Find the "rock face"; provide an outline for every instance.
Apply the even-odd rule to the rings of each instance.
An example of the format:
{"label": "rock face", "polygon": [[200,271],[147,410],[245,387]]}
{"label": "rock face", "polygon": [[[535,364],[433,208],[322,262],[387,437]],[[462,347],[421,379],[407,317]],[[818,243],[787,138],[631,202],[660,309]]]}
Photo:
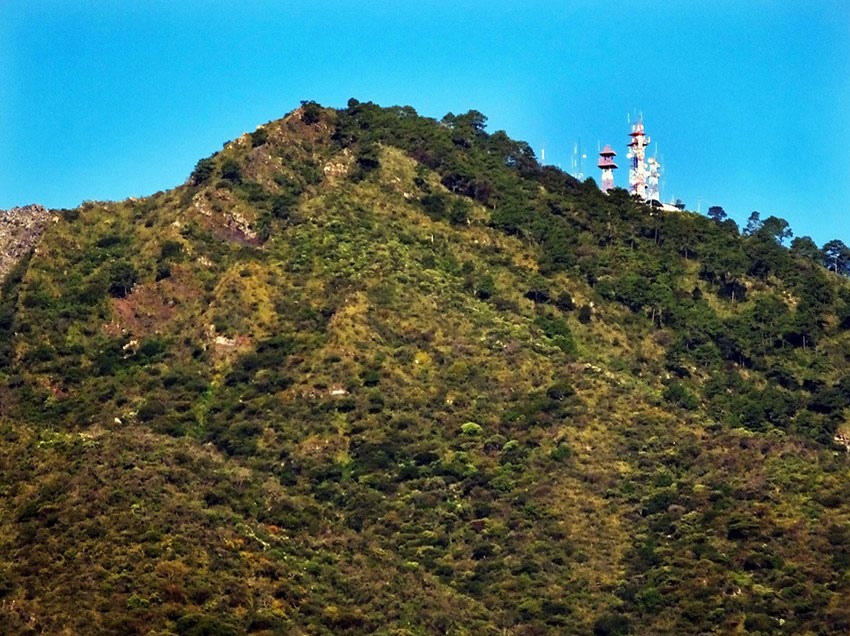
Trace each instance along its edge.
{"label": "rock face", "polygon": [[0,210],[0,281],[2,281],[20,259],[24,256],[35,246],[43,231],[46,223],[52,214],[41,205],[28,205],[7,210]]}

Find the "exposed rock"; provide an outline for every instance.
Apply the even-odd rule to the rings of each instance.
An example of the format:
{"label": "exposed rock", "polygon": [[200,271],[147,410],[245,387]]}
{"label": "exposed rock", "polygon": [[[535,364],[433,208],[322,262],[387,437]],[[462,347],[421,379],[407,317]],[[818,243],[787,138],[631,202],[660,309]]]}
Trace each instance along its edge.
{"label": "exposed rock", "polygon": [[51,214],[47,209],[39,205],[28,205],[0,211],[0,280],[1,282],[17,263],[22,258],[36,245]]}
{"label": "exposed rock", "polygon": [[332,397],[343,397],[349,393],[341,384],[337,383],[332,385],[329,389],[328,394]]}

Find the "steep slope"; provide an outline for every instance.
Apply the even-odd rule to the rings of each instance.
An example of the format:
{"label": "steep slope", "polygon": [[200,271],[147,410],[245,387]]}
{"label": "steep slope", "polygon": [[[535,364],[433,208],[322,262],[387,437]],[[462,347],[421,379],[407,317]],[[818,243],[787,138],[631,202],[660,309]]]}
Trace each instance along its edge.
{"label": "steep slope", "polygon": [[186,185],[142,200],[84,205],[48,227],[35,253],[5,279],[2,298],[0,396],[0,612],[6,633],[154,634],[307,633],[462,634],[617,633],[838,633],[850,626],[842,600],[848,588],[848,464],[839,437],[850,399],[847,283],[804,256],[782,249],[769,223],[742,238],[735,228],[686,213],[659,216],[616,191],[610,196],[535,161],[527,145],[485,131],[478,112],[431,121],[408,109],[352,103],[336,112],[311,103],[232,142],[197,166]]}

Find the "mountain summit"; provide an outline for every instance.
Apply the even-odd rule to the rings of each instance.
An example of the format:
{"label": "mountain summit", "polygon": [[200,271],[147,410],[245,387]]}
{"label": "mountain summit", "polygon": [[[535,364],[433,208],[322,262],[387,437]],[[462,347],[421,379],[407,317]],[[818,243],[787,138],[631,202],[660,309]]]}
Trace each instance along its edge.
{"label": "mountain summit", "polygon": [[488,131],[478,111],[429,120],[408,107],[383,108],[354,100],[338,111],[311,102],[202,158],[184,185],[143,199],[83,205],[76,210],[31,213],[23,249],[5,254],[0,305],[0,632],[11,634],[133,634],[189,636],[239,634],[835,634],[850,630],[850,473],[846,451],[850,397],[850,287],[808,239],[783,247],[790,233],[781,218],[755,219],[742,233],[732,220],[650,209],[618,188],[608,193],[537,161],[528,145]]}

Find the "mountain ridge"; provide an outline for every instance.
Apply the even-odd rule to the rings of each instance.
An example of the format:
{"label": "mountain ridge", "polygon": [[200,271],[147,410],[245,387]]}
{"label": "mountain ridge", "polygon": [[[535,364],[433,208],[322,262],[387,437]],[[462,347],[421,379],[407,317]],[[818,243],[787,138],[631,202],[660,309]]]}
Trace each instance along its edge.
{"label": "mountain ridge", "polygon": [[[850,524],[846,454],[833,444],[845,426],[850,390],[846,374],[848,285],[800,251],[783,248],[770,218],[742,237],[735,225],[687,213],[655,214],[618,189],[609,194],[536,161],[528,145],[485,130],[486,117],[475,111],[431,121],[408,107],[383,108],[353,100],[345,110],[310,104],[238,138],[198,165],[184,185],[143,199],[85,204],[49,225],[36,252],[5,282],[0,302],[0,469],[4,516],[0,526],[0,603],[12,633],[304,634],[311,633],[836,633],[850,624],[844,605]],[[84,610],[74,613],[63,600],[72,592]]]}

